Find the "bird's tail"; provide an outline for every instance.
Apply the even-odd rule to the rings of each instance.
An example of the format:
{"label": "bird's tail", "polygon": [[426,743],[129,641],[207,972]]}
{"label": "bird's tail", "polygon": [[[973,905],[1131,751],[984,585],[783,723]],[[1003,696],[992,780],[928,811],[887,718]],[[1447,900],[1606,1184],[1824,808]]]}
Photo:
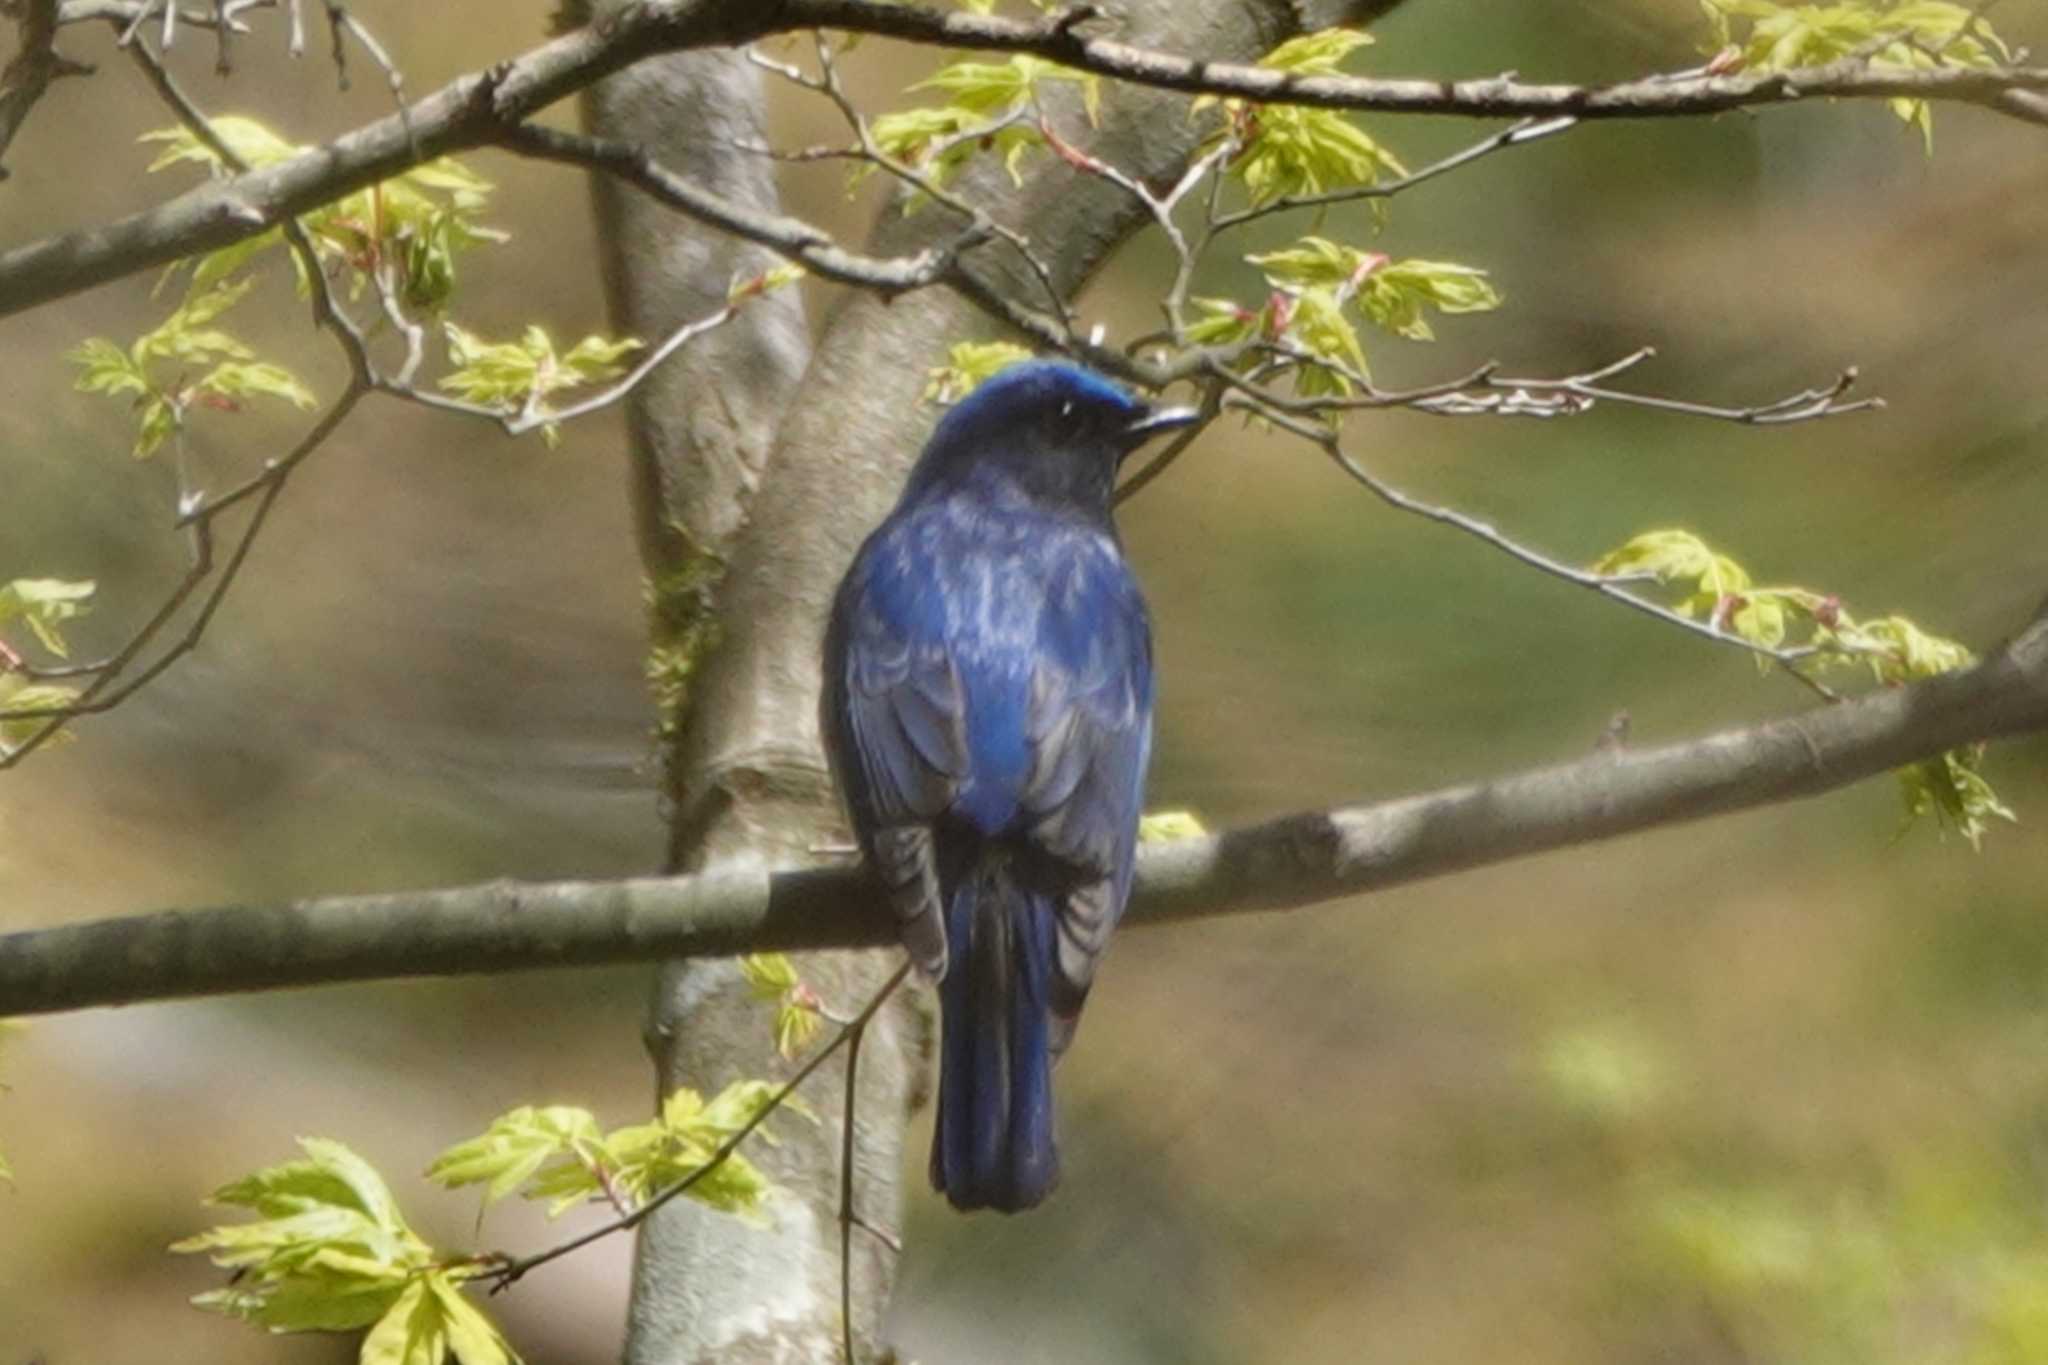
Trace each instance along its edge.
{"label": "bird's tail", "polygon": [[1009,859],[991,849],[954,884],[947,906],[948,966],[940,987],[942,1022],[941,1077],[930,1171],[933,1184],[956,1208],[1016,1211],[1040,1204],[1058,1181],[1059,1161],[1054,1132],[1049,991],[1056,958],[1054,909],[1046,895],[1019,885]]}

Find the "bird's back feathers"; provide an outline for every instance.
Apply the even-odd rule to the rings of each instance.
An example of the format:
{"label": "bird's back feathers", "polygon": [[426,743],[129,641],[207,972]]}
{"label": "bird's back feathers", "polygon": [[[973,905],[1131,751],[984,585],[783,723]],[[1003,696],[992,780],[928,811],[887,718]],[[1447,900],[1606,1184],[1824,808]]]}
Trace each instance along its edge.
{"label": "bird's back feathers", "polygon": [[958,1207],[1015,1210],[1040,1202],[1058,1177],[1050,1082],[1051,1062],[1068,1042],[1104,946],[1127,898],[1151,727],[1152,662],[1146,609],[1108,519],[1107,488],[1121,450],[1112,439],[1142,407],[1097,377],[1078,387],[1066,367],[1026,366],[991,383],[942,422],[898,506],[862,547],[835,600],[828,632],[822,723],[859,840],[895,908],[903,941],[920,968],[940,980],[944,1036],[932,1179]]}

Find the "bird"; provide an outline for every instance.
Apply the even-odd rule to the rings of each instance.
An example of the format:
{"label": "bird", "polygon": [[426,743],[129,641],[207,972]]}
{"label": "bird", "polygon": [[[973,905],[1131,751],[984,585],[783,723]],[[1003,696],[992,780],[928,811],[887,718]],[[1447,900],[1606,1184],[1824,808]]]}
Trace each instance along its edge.
{"label": "bird", "polygon": [[863,858],[880,883],[911,961],[938,989],[942,1041],[930,1181],[956,1208],[1016,1212],[1041,1204],[1059,1180],[1051,1068],[1070,1042],[1109,936],[1128,900],[1152,733],[1154,675],[1149,612],[1110,515],[1120,461],[1152,436],[1197,422],[1195,409],[1152,405],[1094,369],[1037,359],[1000,370],[942,416],[912,468],[898,502],[860,547],[834,596],[823,646],[822,735]]}

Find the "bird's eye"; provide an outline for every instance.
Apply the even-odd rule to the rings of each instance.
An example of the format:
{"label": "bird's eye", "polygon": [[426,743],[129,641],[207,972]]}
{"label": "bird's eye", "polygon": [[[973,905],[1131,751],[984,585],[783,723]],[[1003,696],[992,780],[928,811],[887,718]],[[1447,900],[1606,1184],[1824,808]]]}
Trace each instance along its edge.
{"label": "bird's eye", "polygon": [[1074,405],[1072,401],[1064,401],[1060,407],[1060,415],[1064,418],[1069,418],[1073,415],[1074,409]]}

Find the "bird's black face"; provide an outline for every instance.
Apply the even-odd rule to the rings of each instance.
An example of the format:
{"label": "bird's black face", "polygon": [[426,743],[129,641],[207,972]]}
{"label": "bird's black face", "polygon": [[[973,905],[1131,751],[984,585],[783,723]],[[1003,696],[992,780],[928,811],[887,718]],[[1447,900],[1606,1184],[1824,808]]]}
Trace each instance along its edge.
{"label": "bird's black face", "polygon": [[1197,418],[1192,409],[1150,406],[1100,374],[1062,362],[1031,362],[1002,372],[959,403],[938,425],[913,475],[913,486],[935,479],[953,480],[976,470],[999,474],[1034,497],[1079,505],[1106,515],[1117,468],[1125,456],[1156,435],[1189,425]]}

